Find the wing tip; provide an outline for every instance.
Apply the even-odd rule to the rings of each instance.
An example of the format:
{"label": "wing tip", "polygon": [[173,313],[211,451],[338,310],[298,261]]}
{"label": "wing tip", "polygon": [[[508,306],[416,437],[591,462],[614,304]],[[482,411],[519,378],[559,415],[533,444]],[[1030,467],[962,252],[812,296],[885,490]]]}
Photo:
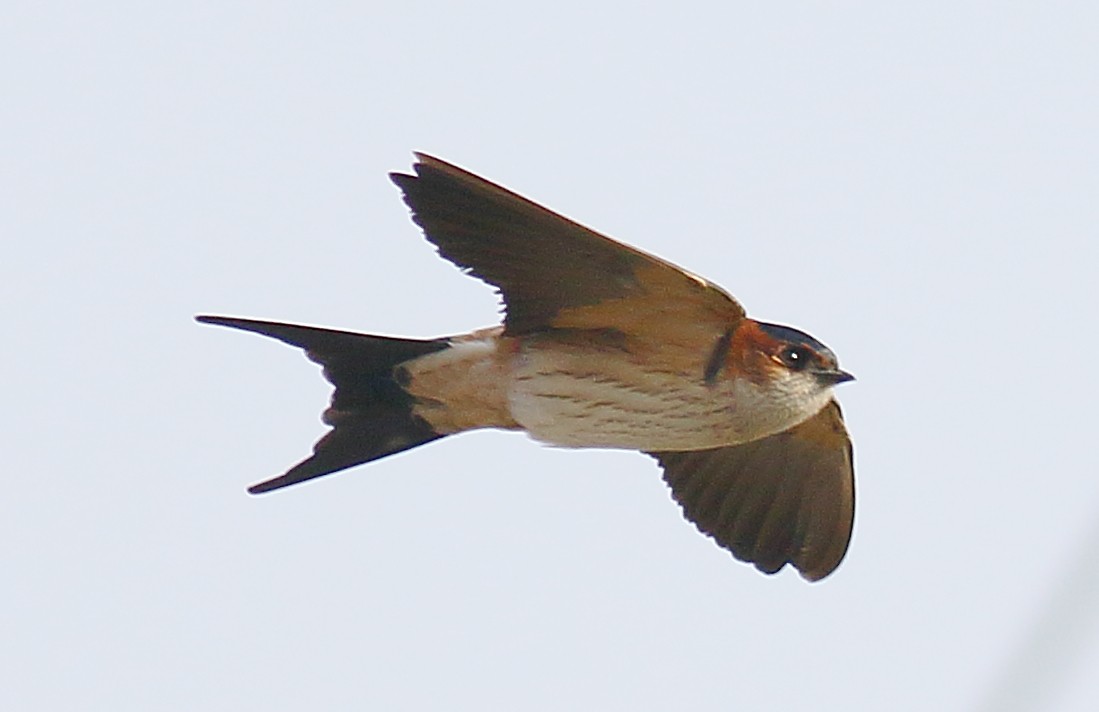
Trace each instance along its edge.
{"label": "wing tip", "polygon": [[412,153],[415,158],[415,164],[421,164],[444,163],[446,162],[432,155],[422,151],[413,151]]}
{"label": "wing tip", "polygon": [[798,571],[802,578],[811,583],[816,583],[828,577],[838,569],[845,559],[850,547],[853,531],[849,528],[846,535],[834,537],[823,551],[804,551],[793,557],[789,563]]}
{"label": "wing tip", "polygon": [[[251,485],[247,489],[248,493],[254,495],[262,494],[312,480],[330,474],[334,473],[358,463],[336,466],[332,463],[323,463],[318,460],[316,454],[302,461],[283,474]],[[330,437],[335,431],[331,431],[318,442],[317,446],[322,448],[322,444],[329,441]]]}
{"label": "wing tip", "polygon": [[292,484],[291,482],[283,483],[278,482],[284,478],[280,476],[251,485],[247,488],[247,492],[252,495],[258,495],[270,492]]}
{"label": "wing tip", "polygon": [[828,577],[837,570],[840,561],[828,567],[802,567],[794,562],[789,562],[794,569],[797,570],[802,579],[809,583],[817,583]]}
{"label": "wing tip", "polygon": [[408,173],[400,171],[391,171],[388,175],[393,182],[400,186],[402,181],[415,180],[419,178],[421,173],[421,168],[431,168],[444,171],[462,171],[456,166],[425,152],[419,151],[413,151],[414,160],[412,164],[412,169],[413,173]]}
{"label": "wing tip", "polygon": [[258,320],[236,317],[232,317],[213,315],[195,315],[194,320],[199,323],[251,331],[255,331],[259,328],[268,325],[274,324],[274,322],[266,322]]}

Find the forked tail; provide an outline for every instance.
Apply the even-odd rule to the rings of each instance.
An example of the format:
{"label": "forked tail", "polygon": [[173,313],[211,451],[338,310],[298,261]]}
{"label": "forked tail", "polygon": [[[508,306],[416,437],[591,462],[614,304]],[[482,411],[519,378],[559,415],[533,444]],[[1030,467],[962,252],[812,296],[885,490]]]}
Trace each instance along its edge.
{"label": "forked tail", "polygon": [[447,348],[446,339],[422,340],[393,338],[282,323],[216,316],[198,316],[196,321],[259,333],[303,349],[308,357],[324,367],[324,375],[335,387],[330,407],[324,412],[323,420],[333,428],[314,445],[314,454],[282,475],[249,487],[248,492],[255,494],[266,492],[332,473],[393,454],[442,437],[412,411],[414,400],[395,379],[394,367],[406,361]]}

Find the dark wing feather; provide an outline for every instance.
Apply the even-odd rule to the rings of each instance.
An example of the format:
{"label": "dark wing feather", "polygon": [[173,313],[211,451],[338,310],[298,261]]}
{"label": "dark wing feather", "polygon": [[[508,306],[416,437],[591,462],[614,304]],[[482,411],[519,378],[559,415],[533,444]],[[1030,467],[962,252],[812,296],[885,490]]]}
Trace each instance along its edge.
{"label": "dark wing feather", "polygon": [[620,327],[614,322],[615,313],[582,314],[584,308],[620,300],[651,299],[654,304],[672,303],[678,317],[688,303],[691,317],[716,320],[727,326],[744,316],[741,307],[719,288],[664,261],[599,234],[503,188],[431,156],[418,153],[413,175],[396,173],[390,176],[403,192],[415,220],[443,257],[498,288],[506,303],[506,334],[521,335],[556,327]]}
{"label": "dark wing feather", "polygon": [[827,576],[838,566],[847,549],[853,525],[854,505],[853,451],[838,405],[834,400],[817,415],[793,429],[747,444],[699,451],[651,453],[664,469],[664,476],[686,517],[740,560],[755,564],[762,572],[775,573],[789,562],[808,580],[815,581]]}

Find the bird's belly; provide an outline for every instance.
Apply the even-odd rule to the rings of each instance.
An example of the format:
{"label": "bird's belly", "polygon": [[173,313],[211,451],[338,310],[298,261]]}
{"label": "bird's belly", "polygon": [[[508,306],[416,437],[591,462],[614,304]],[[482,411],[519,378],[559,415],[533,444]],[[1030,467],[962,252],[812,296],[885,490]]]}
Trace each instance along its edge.
{"label": "bird's belly", "polygon": [[550,444],[569,447],[599,447],[650,450],[693,450],[747,442],[781,430],[767,414],[760,412],[750,393],[728,381],[706,384],[701,364],[695,373],[675,372],[596,354],[528,351],[518,358],[508,394],[511,414],[515,421],[534,438]]}

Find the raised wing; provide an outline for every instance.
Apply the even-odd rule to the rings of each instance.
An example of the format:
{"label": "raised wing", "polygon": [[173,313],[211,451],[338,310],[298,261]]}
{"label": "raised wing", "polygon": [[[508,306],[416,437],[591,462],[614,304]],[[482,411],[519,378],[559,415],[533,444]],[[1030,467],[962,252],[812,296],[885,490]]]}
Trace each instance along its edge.
{"label": "raised wing", "polygon": [[599,234],[503,188],[431,156],[418,154],[413,174],[391,174],[412,211],[414,221],[422,227],[428,240],[437,246],[440,254],[471,274],[497,287],[506,305],[505,334],[515,336],[557,328],[614,328],[628,334],[645,336],[649,330],[666,329],[668,324],[710,334],[723,332],[744,316],[744,309],[720,288],[671,264]]}
{"label": "raised wing", "polygon": [[853,451],[838,404],[833,400],[819,414],[790,430],[747,444],[699,451],[651,453],[664,469],[664,476],[687,519],[742,561],[751,562],[764,573],[773,573],[790,563],[809,581],[818,580],[833,572],[845,555],[852,531],[854,511]]}

